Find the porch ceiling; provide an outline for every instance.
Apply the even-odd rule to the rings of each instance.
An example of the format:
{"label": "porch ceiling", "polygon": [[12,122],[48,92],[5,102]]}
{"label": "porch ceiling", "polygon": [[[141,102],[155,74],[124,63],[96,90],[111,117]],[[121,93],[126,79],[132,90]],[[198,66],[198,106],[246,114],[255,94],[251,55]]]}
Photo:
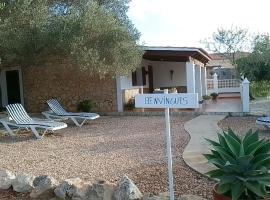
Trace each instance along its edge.
{"label": "porch ceiling", "polygon": [[191,57],[205,64],[210,60],[206,58],[206,57],[202,55],[197,51],[179,51],[161,50],[146,50],[143,56],[144,59],[152,61],[161,61],[180,62],[187,62],[189,61],[189,57]]}

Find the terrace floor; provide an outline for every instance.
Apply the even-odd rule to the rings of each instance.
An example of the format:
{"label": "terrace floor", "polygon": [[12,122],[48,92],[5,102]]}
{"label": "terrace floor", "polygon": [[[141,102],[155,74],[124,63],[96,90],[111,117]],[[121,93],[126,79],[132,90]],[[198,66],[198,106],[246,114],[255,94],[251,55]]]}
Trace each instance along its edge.
{"label": "terrace floor", "polygon": [[206,104],[205,111],[206,112],[242,112],[242,106],[241,99],[237,97],[226,97],[222,98],[218,98],[217,101],[210,101],[210,102]]}

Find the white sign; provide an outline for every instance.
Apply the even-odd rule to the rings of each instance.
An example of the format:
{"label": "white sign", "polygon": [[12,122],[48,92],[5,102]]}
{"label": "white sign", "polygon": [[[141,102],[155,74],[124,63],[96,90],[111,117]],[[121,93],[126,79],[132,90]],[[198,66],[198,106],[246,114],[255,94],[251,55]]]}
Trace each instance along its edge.
{"label": "white sign", "polygon": [[136,95],[135,98],[135,107],[140,108],[165,108],[165,112],[166,140],[167,154],[168,170],[169,188],[169,192],[170,200],[174,200],[174,194],[173,171],[173,164],[171,147],[170,118],[169,112],[169,108],[199,108],[198,95],[197,93],[188,93],[168,94],[168,89],[164,90],[164,94],[144,94]]}
{"label": "white sign", "polygon": [[199,107],[198,94],[196,93],[179,93],[177,94],[140,94],[135,96],[135,107],[140,108],[197,108]]}

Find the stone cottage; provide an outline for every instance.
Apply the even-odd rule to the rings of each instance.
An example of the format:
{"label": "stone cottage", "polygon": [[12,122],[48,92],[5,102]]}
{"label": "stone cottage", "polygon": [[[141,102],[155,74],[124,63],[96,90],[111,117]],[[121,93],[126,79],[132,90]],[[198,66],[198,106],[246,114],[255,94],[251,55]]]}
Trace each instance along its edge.
{"label": "stone cottage", "polygon": [[200,97],[206,93],[206,63],[211,59],[207,52],[200,48],[162,47],[145,47],[145,52],[143,56],[141,65],[135,72],[131,72],[130,76],[120,76],[116,78],[106,77],[102,78],[90,74],[89,72],[73,67],[69,60],[58,57],[54,57],[44,64],[39,66],[19,67],[21,66],[12,66],[1,69],[1,74],[0,78],[1,90],[0,100],[3,108],[6,104],[17,103],[22,103],[29,112],[40,112],[47,109],[46,100],[53,98],[57,98],[66,109],[74,112],[78,103],[89,99],[97,103],[96,111],[107,112],[123,111],[124,104],[135,95],[140,92],[151,93],[157,88],[163,89],[166,88],[175,88],[180,92],[198,93]]}

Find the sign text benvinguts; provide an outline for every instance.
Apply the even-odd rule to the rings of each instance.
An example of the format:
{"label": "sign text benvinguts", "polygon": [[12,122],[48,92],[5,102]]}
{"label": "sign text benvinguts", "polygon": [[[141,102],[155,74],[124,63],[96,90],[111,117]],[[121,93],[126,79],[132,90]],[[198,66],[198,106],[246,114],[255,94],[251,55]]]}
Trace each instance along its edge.
{"label": "sign text benvinguts", "polygon": [[198,95],[197,93],[179,93],[177,94],[148,94],[136,95],[135,98],[135,107],[140,108],[199,108]]}

